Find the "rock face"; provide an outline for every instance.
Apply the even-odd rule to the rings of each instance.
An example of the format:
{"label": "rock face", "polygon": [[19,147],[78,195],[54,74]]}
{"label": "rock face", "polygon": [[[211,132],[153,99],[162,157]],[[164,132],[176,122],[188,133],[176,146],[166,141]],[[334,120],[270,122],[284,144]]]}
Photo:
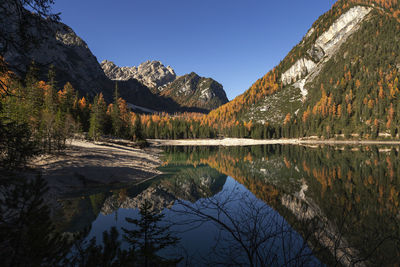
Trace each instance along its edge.
{"label": "rock face", "polygon": [[[316,40],[315,45],[317,47],[321,50],[326,54],[331,54],[335,50],[335,46],[339,44],[346,38],[348,34],[352,32],[355,28],[365,17],[373,8],[360,6],[355,6],[349,10],[333,23],[327,31],[325,32]],[[318,62],[322,58],[316,58]]]}
{"label": "rock face", "polygon": [[117,196],[113,195],[106,199],[101,209],[101,213],[105,215],[111,214],[120,208],[127,209],[136,209],[142,206],[147,202],[151,204],[151,211],[161,212],[163,209],[172,207],[176,200],[175,196],[169,193],[161,185],[156,187],[151,187],[143,191],[135,197],[127,197],[121,200]]}
{"label": "rock face", "polygon": [[24,9],[18,9],[13,0],[5,0],[0,2],[0,54],[14,72],[23,78],[32,60],[39,66],[41,79],[46,80],[49,66],[54,65],[56,72],[59,89],[67,82],[71,83],[76,90],[83,96],[87,94],[92,97],[101,92],[108,102],[112,101],[115,85],[117,80],[121,96],[130,104],[137,107],[139,111],[144,109],[148,110],[172,112],[178,112],[183,109],[173,100],[161,97],[150,90],[148,86],[157,87],[173,81],[176,76],[173,70],[169,67],[165,67],[159,62],[145,62],[136,69],[136,75],[132,76],[127,67],[121,70],[110,62],[103,62],[109,73],[113,73],[112,80],[106,76],[96,57],[92,53],[86,43],[69,27],[62,23],[45,19]]}
{"label": "rock face", "polygon": [[181,76],[173,82],[161,89],[161,95],[167,97],[171,98],[182,106],[203,109],[208,111],[218,107],[223,104],[227,103],[228,101],[227,97],[222,85],[210,78],[205,78],[200,76],[193,72],[183,76]]}
{"label": "rock face", "polygon": [[[11,11],[16,8],[12,1],[5,1],[1,4],[0,13],[0,29],[1,33],[0,46],[4,48],[3,55],[5,60],[15,72],[23,75],[32,60],[36,62],[45,74],[50,63],[54,65],[58,74],[57,79],[62,83],[69,81],[84,94],[88,93],[91,95],[98,93],[107,79],[97,61],[96,57],[92,54],[87,45],[71,28],[64,24],[44,19],[23,9],[22,13],[25,20],[23,25],[18,17],[18,13]],[[11,45],[6,40],[13,40]],[[7,10],[2,8],[6,6]]]}
{"label": "rock face", "polygon": [[292,66],[292,67],[283,74],[282,74],[281,78],[282,82],[284,85],[289,84],[296,81],[306,75],[315,68],[316,65],[312,60],[303,58],[299,60]]}
{"label": "rock face", "polygon": [[103,70],[107,77],[113,80],[125,81],[131,79],[136,79],[146,86],[152,89],[157,89],[175,80],[176,79],[176,75],[173,69],[169,66],[165,67],[160,61],[147,61],[141,64],[137,67],[119,67],[115,65],[112,61],[105,60],[101,62],[101,66]]}
{"label": "rock face", "polygon": [[[45,19],[24,9],[20,10],[16,9],[14,1],[7,0],[0,2],[0,53],[13,71],[23,77],[32,60],[39,66],[41,79],[46,80],[49,66],[54,65],[56,71],[58,84],[60,88],[68,81],[83,96],[87,94],[92,97],[96,94],[102,92],[107,101],[112,101],[112,97],[115,86],[115,81],[110,80],[106,75],[95,57],[91,52],[88,46],[71,28],[64,24]],[[160,111],[178,111],[180,107],[174,102],[155,95],[145,86],[135,79],[118,82],[121,96],[132,104]]]}
{"label": "rock face", "polygon": [[[357,28],[357,26],[373,8],[360,6],[355,6],[342,15],[331,25],[329,29],[319,36],[311,48],[307,51],[308,55],[311,59],[306,58],[302,58],[297,61],[285,72],[281,75],[281,80],[284,85],[295,83],[294,86],[300,89],[304,96],[308,94],[304,88],[307,78],[311,78],[315,76],[315,72],[322,68],[323,63],[330,59],[330,58],[340,46]],[[314,30],[313,28],[306,34],[306,38],[308,38],[313,34]],[[303,79],[302,82],[298,80]]]}
{"label": "rock face", "polygon": [[127,81],[132,79],[136,79],[151,89],[153,93],[158,94],[168,99],[171,99],[184,108],[190,108],[190,111],[207,112],[228,102],[225,92],[221,84],[210,78],[201,77],[193,72],[183,76],[177,77],[173,69],[169,66],[165,67],[160,61],[147,61],[141,64],[137,67],[117,67],[112,61],[104,60],[101,65],[107,77],[113,80],[123,81]]}

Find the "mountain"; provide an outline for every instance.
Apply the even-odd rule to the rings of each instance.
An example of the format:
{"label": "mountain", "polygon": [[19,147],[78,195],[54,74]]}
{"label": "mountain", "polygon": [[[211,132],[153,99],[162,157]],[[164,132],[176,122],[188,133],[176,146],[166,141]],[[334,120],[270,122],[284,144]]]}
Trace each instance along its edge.
{"label": "mountain", "polygon": [[1,36],[0,40],[1,54],[14,72],[23,75],[33,59],[45,74],[49,65],[53,64],[58,72],[58,80],[63,83],[69,81],[84,94],[88,93],[92,95],[98,93],[102,87],[106,78],[94,55],[92,54],[87,45],[72,29],[65,24],[45,19],[24,9],[20,10],[13,1],[4,0],[0,5],[0,28]]}
{"label": "mountain", "polygon": [[205,78],[200,76],[193,72],[192,73],[181,76],[171,83],[160,89],[160,95],[171,98],[176,102],[182,106],[187,107],[192,107],[202,108],[207,110],[211,110],[216,108],[228,102],[227,97],[222,85],[210,78]]}
{"label": "mountain", "polygon": [[[40,67],[40,79],[47,80],[47,72],[50,65],[54,65],[57,75],[58,85],[61,89],[66,82],[70,82],[73,86],[83,96],[87,95],[91,97],[102,92],[107,101],[111,102],[116,82],[108,78],[85,42],[69,27],[62,23],[41,17],[22,8],[17,7],[14,1],[7,0],[0,3],[0,54],[14,72],[23,77],[32,61]],[[169,111],[174,112],[180,110],[180,106],[170,99],[166,99],[153,94],[148,87],[135,79],[118,82],[120,94],[128,103],[156,111]]]}
{"label": "mountain", "polygon": [[150,88],[152,92],[168,99],[172,100],[184,108],[190,108],[194,111],[200,111],[207,112],[220,106],[228,102],[225,92],[221,84],[210,78],[201,77],[194,72],[178,77],[170,66],[165,67],[160,61],[147,61],[141,64],[137,67],[117,67],[112,61],[104,60],[101,64],[105,74],[112,80],[123,81],[127,81],[131,79],[136,79],[146,86]]}
{"label": "mountain", "polygon": [[247,91],[230,102],[213,111],[208,115],[210,120],[227,122],[237,120],[267,123],[276,127],[287,128],[287,135],[293,136],[347,134],[354,133],[371,136],[381,133],[396,135],[400,117],[397,111],[400,107],[399,99],[400,49],[400,1],[340,0],[333,5],[331,10],[324,14],[315,22],[299,44],[294,47],[279,65],[255,82]]}
{"label": "mountain", "polygon": [[[203,108],[208,106],[215,108],[219,100],[200,98],[198,107],[194,103],[182,105],[167,96],[160,96],[158,89],[174,81],[177,76],[171,67],[165,67],[160,61],[148,61],[137,67],[124,67],[120,68],[110,61],[104,61],[100,64],[83,39],[78,36],[71,28],[64,24],[56,21],[44,18],[23,8],[16,6],[16,2],[9,0],[0,2],[0,56],[5,60],[12,71],[23,77],[32,61],[40,68],[40,79],[47,80],[47,73],[50,65],[54,65],[57,76],[58,85],[60,89],[66,82],[70,82],[80,95],[92,97],[101,92],[107,101],[112,102],[113,94],[117,81],[120,94],[128,103],[130,107],[138,111],[152,112],[156,111],[177,112],[185,111],[208,112],[211,108]],[[209,95],[213,97],[214,93]]]}
{"label": "mountain", "polygon": [[119,67],[114,64],[114,62],[106,60],[104,60],[100,63],[102,68],[107,77],[113,80],[125,81],[131,79],[136,79],[149,88],[156,92],[158,88],[167,84],[175,80],[176,79],[176,75],[173,69],[169,66],[165,67],[160,61],[147,61],[141,64],[137,67]]}

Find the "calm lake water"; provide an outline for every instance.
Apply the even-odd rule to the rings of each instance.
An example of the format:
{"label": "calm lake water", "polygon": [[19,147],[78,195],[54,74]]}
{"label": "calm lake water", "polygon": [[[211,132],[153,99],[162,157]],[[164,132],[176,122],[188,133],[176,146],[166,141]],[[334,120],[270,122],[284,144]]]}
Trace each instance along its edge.
{"label": "calm lake water", "polygon": [[166,147],[163,157],[164,163],[160,170],[165,174],[136,186],[129,185],[110,188],[100,188],[61,199],[65,208],[60,228],[68,232],[77,232],[89,227],[87,239],[94,237],[101,243],[103,232],[114,226],[119,230],[133,228],[124,218],[139,218],[139,207],[148,201],[153,211],[164,214],[162,225],[171,225],[170,232],[181,239],[176,246],[162,250],[159,254],[165,257],[184,257],[180,264],[193,266],[227,264],[247,266],[251,262],[257,266],[298,266],[335,265],[384,266],[399,264],[400,255],[400,184],[399,147],[309,147],[272,145],[266,146],[236,147]]}

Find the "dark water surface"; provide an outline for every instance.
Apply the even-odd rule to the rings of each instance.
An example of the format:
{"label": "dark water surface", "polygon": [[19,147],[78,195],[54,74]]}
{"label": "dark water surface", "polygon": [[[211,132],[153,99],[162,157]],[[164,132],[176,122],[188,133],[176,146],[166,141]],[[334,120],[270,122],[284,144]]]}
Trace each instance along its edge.
{"label": "dark water surface", "polygon": [[308,147],[272,145],[268,146],[234,147],[167,147],[163,156],[164,164],[160,169],[165,174],[139,185],[100,190],[62,199],[65,208],[62,229],[68,232],[77,232],[89,227],[88,239],[96,237],[99,243],[102,239],[102,232],[114,226],[119,230],[123,227],[129,229],[133,227],[124,218],[139,218],[138,207],[149,201],[153,211],[165,214],[162,224],[171,225],[170,232],[181,239],[176,246],[162,250],[159,254],[165,257],[184,257],[181,263],[195,266],[220,264],[267,266],[296,266],[335,265],[384,266],[398,264],[400,257],[400,172],[398,147]]}

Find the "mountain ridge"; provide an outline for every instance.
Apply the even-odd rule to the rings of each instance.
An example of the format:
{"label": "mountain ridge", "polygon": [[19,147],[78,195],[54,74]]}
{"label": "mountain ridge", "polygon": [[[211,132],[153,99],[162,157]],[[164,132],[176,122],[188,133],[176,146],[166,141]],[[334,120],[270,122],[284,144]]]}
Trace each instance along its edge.
{"label": "mountain ridge", "polygon": [[32,61],[39,67],[39,79],[46,81],[49,68],[52,64],[56,73],[57,88],[61,88],[69,81],[82,97],[93,98],[98,94],[102,93],[107,102],[112,102],[115,88],[117,83],[120,92],[120,96],[133,106],[142,107],[137,110],[141,113],[144,109],[170,113],[190,111],[207,113],[211,108],[205,109],[194,105],[189,107],[180,104],[168,96],[160,96],[157,89],[175,80],[176,75],[172,67],[164,67],[160,61],[145,62],[138,67],[136,75],[132,75],[133,69],[124,69],[127,78],[114,80],[107,77],[97,59],[92,53],[85,41],[74,32],[72,28],[61,22],[44,18],[23,8],[19,8],[15,2],[7,0],[0,3],[0,54],[10,69],[22,79],[26,74]]}
{"label": "mountain ridge", "polygon": [[158,92],[160,87],[164,86],[169,83],[170,83],[176,79],[176,75],[174,70],[169,66],[165,67],[160,61],[148,61],[141,63],[137,68],[136,66],[130,67],[118,67],[113,61],[103,60],[100,64],[106,76],[112,80],[125,81],[131,79],[136,79],[146,86],[150,88],[154,92]]}
{"label": "mountain ridge", "polygon": [[175,71],[169,66],[165,67],[160,61],[147,61],[141,64],[137,67],[118,67],[113,61],[103,60],[101,65],[106,75],[111,79],[117,81],[128,81],[132,79],[136,79],[144,85],[149,87],[153,93],[165,98],[172,100],[183,108],[199,109],[207,112],[220,106],[228,102],[227,97],[222,85],[213,79],[209,78],[201,77],[197,74],[193,72],[180,76],[176,76]]}

